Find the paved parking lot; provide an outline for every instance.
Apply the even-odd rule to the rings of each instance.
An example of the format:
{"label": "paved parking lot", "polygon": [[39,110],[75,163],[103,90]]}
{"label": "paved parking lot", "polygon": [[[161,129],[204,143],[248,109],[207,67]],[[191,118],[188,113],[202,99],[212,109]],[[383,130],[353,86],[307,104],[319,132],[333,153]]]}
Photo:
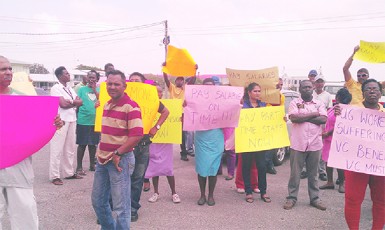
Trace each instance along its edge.
{"label": "paved parking lot", "polygon": [[[152,189],[148,192],[143,193],[141,202],[142,207],[139,211],[139,220],[131,225],[133,229],[243,229],[347,229],[343,211],[344,201],[344,195],[335,190],[321,191],[321,198],[328,208],[326,211],[320,211],[310,206],[307,191],[307,181],[302,179],[297,205],[291,210],[287,211],[282,208],[287,192],[287,184],[290,172],[288,160],[281,166],[277,167],[278,175],[268,175],[268,193],[272,199],[272,204],[265,203],[258,199],[252,204],[245,202],[245,195],[236,193],[234,181],[225,181],[224,176],[219,176],[215,193],[216,206],[210,207],[206,205],[199,207],[196,203],[199,197],[199,188],[194,167],[194,158],[190,157],[190,161],[186,162],[179,160],[178,146],[174,147],[174,168],[177,192],[183,201],[179,204],[173,204],[166,178],[160,177],[160,193],[161,199],[156,203],[150,203],[146,200],[152,195]],[[93,173],[89,172],[85,178],[80,180],[64,180],[64,186],[54,186],[48,180],[48,173],[49,149],[46,145],[40,152],[34,155],[33,160],[35,172],[35,184],[34,189],[37,201],[41,229],[101,229],[96,223],[96,218],[91,205],[90,197],[93,179]],[[362,208],[361,229],[371,229],[371,203],[368,190]],[[10,229],[9,223],[6,219],[3,229]],[[88,160],[87,153],[84,160]],[[259,198],[257,193],[254,198]],[[83,163],[87,166],[88,162]]]}

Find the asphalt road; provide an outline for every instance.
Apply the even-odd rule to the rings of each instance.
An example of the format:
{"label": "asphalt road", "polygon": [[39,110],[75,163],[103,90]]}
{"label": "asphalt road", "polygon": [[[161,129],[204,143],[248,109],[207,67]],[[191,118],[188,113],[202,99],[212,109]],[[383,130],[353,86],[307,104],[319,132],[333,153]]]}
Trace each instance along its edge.
{"label": "asphalt road", "polygon": [[[211,207],[205,205],[200,207],[196,203],[200,194],[194,166],[194,158],[190,157],[190,161],[186,162],[179,160],[178,146],[174,146],[174,172],[176,179],[176,186],[177,192],[182,200],[181,204],[172,204],[171,195],[166,178],[160,177],[160,193],[161,199],[155,203],[148,203],[148,198],[152,195],[153,189],[148,192],[142,193],[142,207],[139,211],[139,220],[131,225],[132,229],[233,229],[347,229],[343,211],[344,203],[344,195],[335,190],[321,191],[321,198],[327,207],[327,211],[320,211],[310,206],[307,191],[307,181],[302,179],[297,205],[291,210],[284,210],[282,207],[287,195],[287,185],[290,173],[289,160],[277,168],[278,175],[268,175],[268,193],[272,199],[272,203],[265,203],[260,200],[258,194],[253,195],[256,199],[254,203],[246,203],[244,194],[237,194],[235,187],[234,180],[226,181],[223,176],[219,176],[215,193],[216,205]],[[52,230],[61,229],[101,229],[96,223],[95,213],[92,208],[90,199],[93,180],[93,172],[89,172],[82,180],[64,180],[64,186],[55,186],[48,181],[49,153],[49,148],[46,146],[33,157],[35,176],[34,192],[37,200],[40,228]],[[368,190],[362,206],[361,229],[371,229],[371,201]],[[6,215],[2,220],[4,224],[2,229],[11,229]],[[84,166],[88,166],[88,155],[86,153]]]}

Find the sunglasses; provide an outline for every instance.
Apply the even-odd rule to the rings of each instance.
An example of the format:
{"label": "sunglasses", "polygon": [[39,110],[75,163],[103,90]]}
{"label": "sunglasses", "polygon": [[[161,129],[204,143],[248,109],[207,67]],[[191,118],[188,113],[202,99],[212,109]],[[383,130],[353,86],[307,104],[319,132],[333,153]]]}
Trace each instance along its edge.
{"label": "sunglasses", "polygon": [[357,77],[367,77],[369,75],[365,74],[357,74]]}

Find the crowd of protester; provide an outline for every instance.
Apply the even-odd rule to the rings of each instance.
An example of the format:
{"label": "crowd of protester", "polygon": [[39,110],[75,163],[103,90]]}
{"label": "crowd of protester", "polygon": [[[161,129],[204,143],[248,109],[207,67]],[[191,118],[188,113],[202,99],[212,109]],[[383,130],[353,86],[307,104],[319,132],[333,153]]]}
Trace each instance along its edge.
{"label": "crowd of protester", "polygon": [[[177,204],[183,202],[177,193],[173,164],[173,144],[155,144],[151,140],[171,113],[161,101],[158,110],[160,117],[147,134],[144,133],[140,106],[125,93],[127,82],[149,83],[143,74],[135,72],[127,77],[109,62],[105,67],[107,93],[112,98],[104,105],[101,132],[94,132],[96,109],[100,106],[99,97],[100,90],[97,84],[100,76],[98,72],[91,70],[75,88],[69,86],[70,76],[65,67],[61,66],[54,71],[59,82],[51,90],[51,95],[60,97],[58,115],[52,118],[58,129],[50,142],[49,179],[53,185],[58,186],[65,184],[63,180],[80,179],[93,171],[94,180],[91,197],[97,220],[103,229],[130,229],[130,222],[138,221],[142,191],[149,191],[151,178],[154,192],[148,201],[155,204],[159,199],[159,176],[166,176],[171,192],[171,201]],[[300,81],[299,91],[300,96],[289,103],[288,118],[293,124],[290,137],[290,178],[288,182],[288,195],[282,208],[289,210],[297,204],[300,179],[307,178],[310,205],[320,210],[328,209],[320,200],[319,189],[334,189],[333,168],[328,166],[329,153],[336,118],[342,113],[339,104],[347,104],[385,112],[384,108],[379,103],[384,83],[369,78],[369,71],[364,68],[357,70],[357,81],[352,78],[349,68],[359,47],[356,47],[343,68],[346,86],[338,91],[334,106],[330,94],[324,90],[325,79],[314,70],[309,71],[309,80]],[[253,152],[235,153],[234,128],[217,129],[191,132],[182,131],[181,160],[188,161],[188,155],[195,158],[195,167],[200,194],[197,194],[197,204],[214,206],[216,202],[214,195],[218,174],[222,174],[222,156],[226,157],[227,173],[226,180],[230,181],[234,179],[238,193],[245,193],[245,200],[249,203],[254,202],[253,193],[258,193],[263,202],[270,203],[273,199],[267,193],[267,173],[278,174],[270,160],[275,149]],[[12,229],[38,229],[37,207],[33,193],[33,174],[31,156],[16,165],[0,170],[0,216],[8,209]],[[338,192],[345,193],[345,219],[350,229],[359,229],[360,209],[368,183],[371,190],[371,198],[373,202],[373,229],[383,229],[385,221],[385,177],[338,169]],[[241,104],[242,109],[257,109],[269,106],[275,106],[261,100],[261,86],[255,81],[246,86]],[[164,72],[164,80],[171,99],[184,99],[185,88],[186,84],[196,84],[196,75],[189,78],[177,77],[174,83],[169,80],[169,76]],[[12,80],[12,68],[7,58],[0,55],[0,94],[13,95],[22,95],[9,86]],[[221,81],[216,77],[203,79],[203,84],[214,88]],[[89,163],[88,172],[83,166],[83,160],[87,146],[89,155]],[[159,98],[162,98],[164,89],[156,82],[149,82],[157,88]],[[282,79],[279,80],[275,88],[282,89]],[[281,94],[280,105],[284,105],[285,97]],[[319,180],[326,181],[325,185],[319,185]]]}

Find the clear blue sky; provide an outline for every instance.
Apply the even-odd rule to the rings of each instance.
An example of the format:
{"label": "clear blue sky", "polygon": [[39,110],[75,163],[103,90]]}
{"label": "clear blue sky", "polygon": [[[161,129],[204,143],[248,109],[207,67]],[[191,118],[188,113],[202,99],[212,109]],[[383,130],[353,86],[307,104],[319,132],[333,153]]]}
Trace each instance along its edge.
{"label": "clear blue sky", "polygon": [[[164,20],[168,20],[169,30],[172,45],[187,49],[198,64],[200,74],[214,73],[223,74],[226,67],[237,69],[257,69],[278,66],[281,74],[285,73],[291,76],[307,75],[310,69],[318,69],[322,65],[322,71],[327,80],[343,80],[342,66],[360,40],[385,42],[385,5],[383,0],[360,1],[356,0],[324,1],[314,0],[282,1],[240,0],[234,1],[206,0],[185,1],[181,0],[105,1],[101,0],[33,1],[12,0],[7,2],[0,13],[0,54],[12,59],[45,65],[50,70],[61,65],[72,68],[79,64],[92,65],[102,67],[108,62],[112,62],[117,68],[129,73],[135,71],[146,73],[160,74],[160,66],[164,59],[164,48],[161,44],[164,34]],[[374,79],[385,80],[385,64],[371,64],[355,61],[351,69],[354,73],[361,67],[367,67]]]}

